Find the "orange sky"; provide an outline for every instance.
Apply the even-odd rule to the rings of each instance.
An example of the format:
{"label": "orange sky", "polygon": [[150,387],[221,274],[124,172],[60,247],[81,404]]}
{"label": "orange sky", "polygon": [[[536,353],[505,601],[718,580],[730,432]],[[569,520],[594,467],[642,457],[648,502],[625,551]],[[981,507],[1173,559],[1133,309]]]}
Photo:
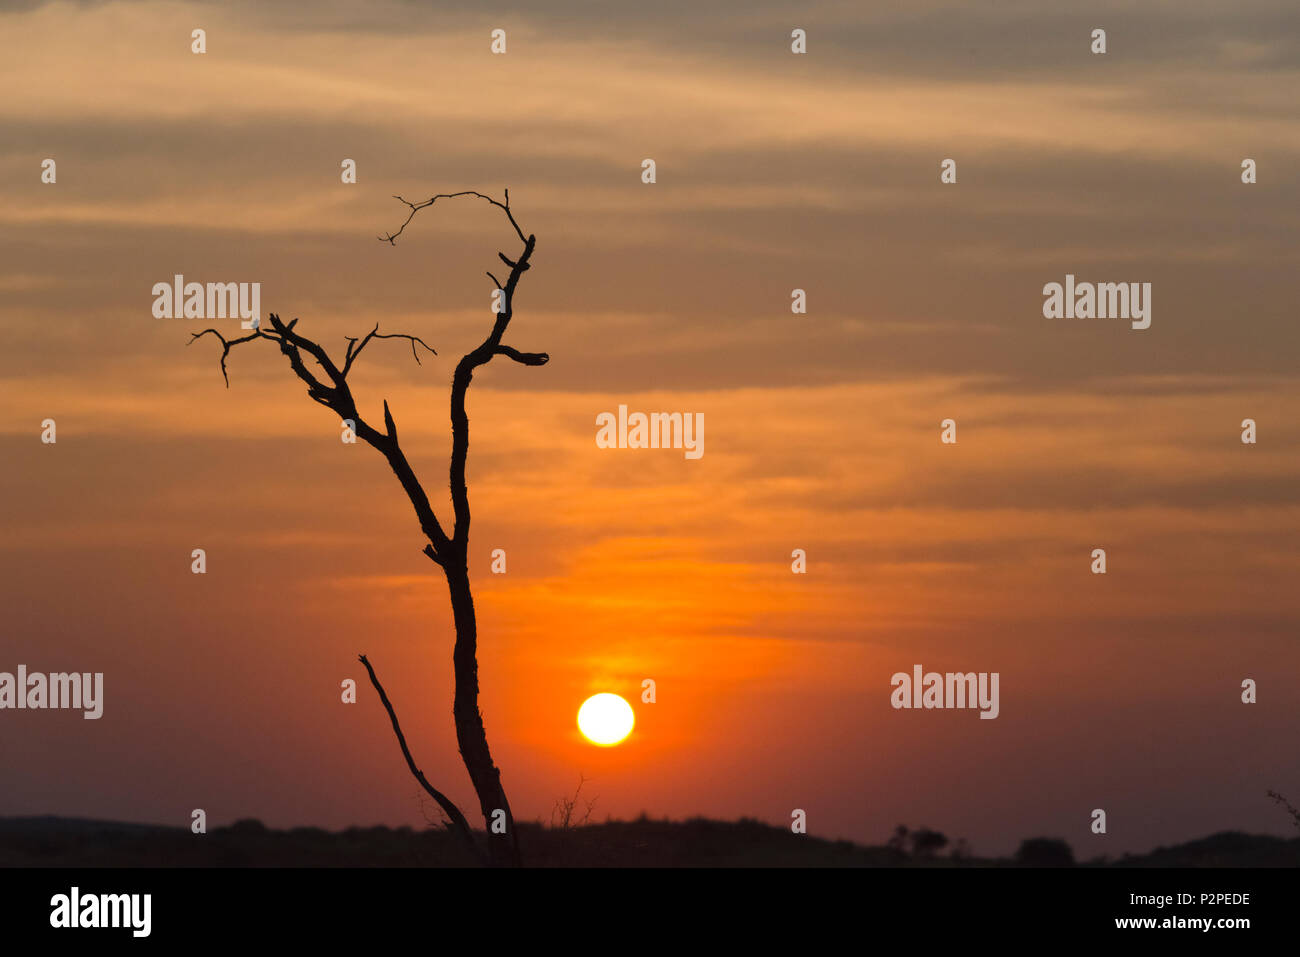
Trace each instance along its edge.
{"label": "orange sky", "polygon": [[[224,389],[212,340],[184,347],[203,322],[153,318],[151,286],[178,273],[200,281],[261,281],[263,303],[333,350],[374,325],[420,335],[440,352],[417,367],[403,343],[373,343],[352,378],[363,413],[376,420],[384,398],[445,525],[449,372],[486,331],[495,251],[515,252],[505,218],[473,199],[421,212],[394,248],[374,240],[405,218],[393,195],[509,187],[518,219],[539,241],[506,341],[553,357],[542,369],[495,360],[470,388],[471,567],[479,613],[483,716],[517,818],[543,818],[584,774],[600,815],[753,816],[782,824],[803,807],[813,834],[881,842],[898,823],[933,826],[993,853],[1039,833],[1066,837],[1080,856],[1123,853],[1230,828],[1285,833],[1286,821],[1263,792],[1297,793],[1297,419],[1295,298],[1298,153],[1295,53],[1278,40],[1284,3],[1189,4],[1178,11],[1057,16],[1024,2],[983,13],[931,2],[875,13],[840,4],[709,9],[668,2],[655,14],[572,1],[548,12],[368,5],[23,4],[0,17],[0,103],[0,367],[1,669],[104,671],[106,716],[0,712],[0,815],[49,813],[185,824],[198,806],[217,824],[252,815],[274,825],[421,824],[421,802],[374,696],[344,706],[337,686],[371,657],[428,777],[467,809],[475,805],[451,729],[451,612],[401,489],[373,449],[348,445],[267,342],[238,349]],[[1001,715],[891,709],[888,678],[914,666],[1001,673]],[[1041,286],[1064,277],[1153,283],[1153,325],[1043,319]],[[596,448],[594,417],[617,408],[705,413],[705,455]],[[578,704],[596,690],[623,693],[637,706],[637,731],[617,749],[586,745],[573,724]],[[1112,53],[1089,55],[1086,36],[1106,25]],[[807,56],[788,53],[792,26],[810,30]],[[492,27],[508,29],[508,55],[487,52]],[[789,314],[792,288],[808,289],[809,315]],[[939,185],[938,163],[956,157],[958,185]],[[1108,809],[1109,834],[1088,833],[1092,808]],[[958,445],[939,444],[939,421],[958,420]],[[1259,681],[1259,704],[1239,703],[1242,678]],[[1258,160],[1259,184],[1238,182],[1244,156]],[[1108,575],[1088,573],[1094,547],[1108,550]],[[492,548],[507,550],[507,575],[488,574]],[[1242,418],[1258,420],[1259,444],[1239,442]],[[194,547],[208,550],[207,576],[189,573]],[[193,28],[208,30],[208,53],[188,52]],[[43,158],[57,158],[58,184],[39,182]],[[341,159],[357,160],[358,184],[339,182]],[[44,418],[57,419],[58,445],[39,443]],[[808,551],[808,575],[790,573],[793,548]],[[657,159],[658,183],[640,183],[642,158]],[[645,677],[659,686],[654,706],[637,698]]]}

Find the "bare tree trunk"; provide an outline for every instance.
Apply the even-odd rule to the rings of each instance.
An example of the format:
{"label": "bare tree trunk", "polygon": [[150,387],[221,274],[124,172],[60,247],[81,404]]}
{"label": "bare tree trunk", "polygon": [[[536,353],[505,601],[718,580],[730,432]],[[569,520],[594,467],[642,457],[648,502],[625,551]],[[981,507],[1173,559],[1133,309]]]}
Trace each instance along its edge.
{"label": "bare tree trunk", "polygon": [[476,618],[467,570],[462,565],[459,570],[448,569],[446,574],[455,621],[456,637],[454,652],[455,694],[453,709],[459,750],[476,792],[487,828],[491,862],[498,866],[519,866],[520,860],[515,825],[500,776],[491,756],[481,713],[478,706],[477,639]]}
{"label": "bare tree trunk", "polygon": [[[498,771],[491,757],[478,704],[477,627],[467,565],[468,537],[471,518],[466,478],[469,424],[464,402],[474,371],[499,354],[525,366],[542,366],[550,360],[547,354],[523,352],[501,341],[513,314],[514,293],[523,273],[528,270],[537,239],[521,230],[510,209],[508,189],[503,203],[475,191],[436,195],[418,204],[396,197],[411,209],[409,217],[396,232],[379,238],[393,245],[418,211],[433,205],[436,200],[467,196],[478,197],[503,210],[523,246],[516,261],[499,252],[498,257],[511,269],[504,284],[488,271],[501,300],[488,338],[458,362],[453,378],[451,398],[452,450],[448,480],[455,517],[450,537],[445,533],[398,440],[397,428],[386,399],[383,404],[385,431],[379,432],[359,415],[347,378],[356,359],[373,339],[408,339],[417,362],[416,344],[437,355],[421,338],[405,334],[380,334],[378,325],[362,338],[347,337],[348,345],[341,367],[319,343],[296,332],[297,318],[285,324],[275,312],[268,315],[272,332],[255,327],[250,335],[227,341],[215,328],[192,335],[191,342],[210,334],[222,343],[221,371],[229,388],[226,360],[233,346],[264,338],[277,344],[312,399],[353,424],[355,434],[384,455],[407,495],[428,542],[423,553],[442,568],[449,587],[456,633],[453,656],[455,685],[453,709],[459,750],[477,795],[486,826],[491,863],[501,866],[519,866],[520,856],[513,818]],[[424,777],[411,755],[394,710],[366,657],[360,656],[389,715],[411,773],[448,814],[456,831],[473,847],[475,842],[464,815]],[[318,363],[323,378],[303,361],[304,352]]]}

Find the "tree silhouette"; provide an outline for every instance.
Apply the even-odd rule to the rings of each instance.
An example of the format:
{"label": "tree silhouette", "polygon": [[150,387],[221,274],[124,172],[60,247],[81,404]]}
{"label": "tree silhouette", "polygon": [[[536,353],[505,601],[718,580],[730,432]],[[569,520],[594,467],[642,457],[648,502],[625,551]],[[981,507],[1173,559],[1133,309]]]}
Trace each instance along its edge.
{"label": "tree silhouette", "polygon": [[[379,334],[378,325],[362,338],[350,337],[341,366],[333,361],[323,346],[296,331],[297,318],[285,324],[276,313],[269,313],[270,333],[256,325],[250,335],[227,340],[215,328],[192,334],[191,343],[210,333],[222,343],[221,371],[229,389],[226,361],[233,346],[264,339],[277,344],[297,376],[306,384],[309,397],[355,425],[352,432],[384,456],[413,506],[426,543],[422,550],[442,571],[448,585],[456,633],[453,660],[455,687],[453,711],[459,750],[474,787],[487,828],[489,860],[496,865],[519,865],[518,837],[499,772],[492,759],[478,702],[477,629],[467,561],[470,510],[465,476],[469,437],[465,398],[475,370],[499,355],[528,366],[541,366],[550,359],[546,353],[524,353],[501,342],[513,315],[514,293],[535,249],[535,236],[524,233],[512,213],[507,189],[503,203],[476,191],[439,194],[417,204],[395,196],[411,210],[399,230],[378,238],[392,246],[418,212],[439,200],[470,196],[480,198],[503,211],[523,246],[516,259],[497,253],[510,271],[504,285],[489,270],[487,274],[500,290],[494,326],[481,344],[460,359],[454,371],[450,402],[452,437],[449,484],[453,508],[452,534],[446,535],[421,484],[400,445],[396,424],[385,399],[383,432],[371,426],[359,414],[347,378],[358,357],[373,339],[407,339],[418,364],[417,344],[432,353],[436,352],[418,337],[405,334]],[[360,657],[390,717],[409,770],[449,817],[449,827],[459,833],[476,854],[480,852],[467,820],[457,807],[427,781],[411,756],[395,712],[368,659]],[[493,827],[504,815],[505,833]],[[309,368],[303,354],[316,365]]]}
{"label": "tree silhouette", "polygon": [[943,833],[927,828],[922,828],[912,832],[909,836],[914,857],[929,857],[933,856],[949,844],[949,839]]}
{"label": "tree silhouette", "polygon": [[1075,864],[1071,846],[1065,841],[1059,838],[1038,837],[1023,840],[1015,855],[1017,865],[1031,867],[1069,867]]}

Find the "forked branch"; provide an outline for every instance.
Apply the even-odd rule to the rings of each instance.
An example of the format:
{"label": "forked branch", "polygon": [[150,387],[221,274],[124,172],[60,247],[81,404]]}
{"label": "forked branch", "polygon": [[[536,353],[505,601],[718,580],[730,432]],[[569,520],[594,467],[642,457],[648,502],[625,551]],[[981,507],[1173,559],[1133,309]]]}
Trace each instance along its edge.
{"label": "forked branch", "polygon": [[378,323],[375,328],[362,339],[359,346],[357,337],[346,337],[349,344],[345,357],[343,375],[347,375],[353,363],[367,344],[373,339],[403,338],[410,341],[413,358],[418,364],[422,364],[415,348],[417,344],[421,346],[433,355],[437,355],[436,351],[420,338],[415,336],[404,334],[378,334]]}
{"label": "forked branch", "polygon": [[397,230],[378,239],[393,245],[418,212],[434,205],[438,200],[467,196],[483,199],[504,212],[524,247],[514,259],[499,251],[499,259],[511,269],[506,281],[502,282],[489,270],[487,274],[501,294],[493,327],[483,342],[458,362],[453,379],[451,406],[453,441],[449,480],[455,518],[451,537],[452,557],[458,563],[463,562],[470,524],[470,513],[465,475],[465,468],[468,449],[468,419],[465,409],[466,393],[475,370],[499,354],[525,365],[540,366],[550,361],[547,353],[525,353],[501,342],[513,315],[514,295],[522,274],[530,268],[530,260],[536,245],[536,237],[521,230],[509,205],[509,192],[506,188],[504,203],[476,190],[437,194],[424,201],[415,203],[398,196],[394,197],[409,208],[408,216]]}
{"label": "forked branch", "polygon": [[[306,384],[309,397],[334,411],[340,419],[352,421],[355,434],[384,455],[415,509],[421,527],[441,562],[449,541],[438,521],[427,496],[398,442],[396,424],[385,400],[384,405],[384,431],[379,431],[359,414],[347,377],[361,351],[372,339],[397,338],[409,340],[414,355],[417,344],[435,355],[434,350],[418,337],[404,334],[380,334],[377,326],[363,338],[346,337],[349,343],[341,369],[322,346],[296,331],[297,318],[285,324],[275,312],[268,315],[272,332],[256,329],[252,334],[228,341],[215,328],[192,334],[191,343],[211,333],[223,346],[221,361],[223,376],[229,388],[226,360],[233,346],[261,339],[276,343],[287,358],[296,376]],[[319,375],[303,359],[304,352],[313,359],[323,375]]]}

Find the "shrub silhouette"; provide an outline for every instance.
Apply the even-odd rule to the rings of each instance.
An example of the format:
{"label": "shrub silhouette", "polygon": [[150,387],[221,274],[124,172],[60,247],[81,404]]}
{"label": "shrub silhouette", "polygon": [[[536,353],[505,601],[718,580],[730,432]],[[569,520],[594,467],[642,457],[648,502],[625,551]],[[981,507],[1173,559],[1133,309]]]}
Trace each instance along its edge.
{"label": "shrub silhouette", "polygon": [[913,857],[931,857],[949,844],[949,839],[940,832],[926,828],[922,828],[910,833],[910,839]]}
{"label": "shrub silhouette", "polygon": [[1063,839],[1041,837],[1023,840],[1014,857],[1017,865],[1031,867],[1067,867],[1075,864],[1071,847]]}

